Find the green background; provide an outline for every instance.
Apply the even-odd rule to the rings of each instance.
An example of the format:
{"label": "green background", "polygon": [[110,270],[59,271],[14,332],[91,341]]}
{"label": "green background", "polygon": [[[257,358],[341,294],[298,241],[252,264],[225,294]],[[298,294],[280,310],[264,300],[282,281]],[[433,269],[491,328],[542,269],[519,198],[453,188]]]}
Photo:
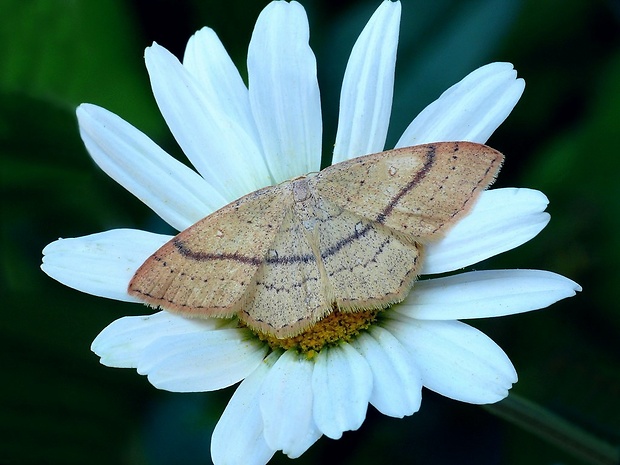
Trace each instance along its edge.
{"label": "green background", "polygon": [[[122,116],[174,155],[183,158],[155,105],[143,61],[143,48],[156,41],[180,57],[189,36],[205,24],[215,29],[244,75],[247,46],[256,17],[266,2],[187,0],[0,0],[0,45],[1,269],[2,323],[0,329],[0,464],[209,464],[210,433],[232,391],[178,395],[157,390],[133,370],[103,368],[88,346],[101,329],[120,316],[144,313],[144,308],[81,294],[50,279],[39,269],[42,247],[59,237],[73,237],[120,227],[172,232],[147,208],[102,173],[90,159],[79,138],[74,112],[80,102],[96,103]],[[541,189],[550,199],[551,223],[538,237],[521,247],[478,265],[474,268],[536,268],[558,272],[579,282],[585,291],[546,310],[498,319],[473,321],[508,352],[521,378],[511,392],[558,416],[546,423],[551,434],[574,427],[584,444],[591,435],[617,449],[620,444],[620,309],[618,303],[620,248],[620,137],[620,1],[453,0],[404,0],[393,112],[387,146],[392,146],[412,118],[449,86],[479,66],[494,61],[511,61],[528,85],[514,112],[488,143],[506,154],[506,163],[496,185]],[[536,464],[613,463],[612,458],[574,455],[559,444],[492,413],[507,413],[501,403],[494,410],[453,401],[424,390],[421,412],[403,420],[387,418],[370,409],[363,427],[336,442],[323,438],[295,463]],[[335,133],[339,90],[345,64],[354,41],[379,2],[312,0],[303,2],[310,18],[311,44],[317,56],[325,125],[324,152],[329,156]],[[523,411],[525,424],[545,415],[535,408],[534,414]],[[278,452],[272,463],[291,462]]]}

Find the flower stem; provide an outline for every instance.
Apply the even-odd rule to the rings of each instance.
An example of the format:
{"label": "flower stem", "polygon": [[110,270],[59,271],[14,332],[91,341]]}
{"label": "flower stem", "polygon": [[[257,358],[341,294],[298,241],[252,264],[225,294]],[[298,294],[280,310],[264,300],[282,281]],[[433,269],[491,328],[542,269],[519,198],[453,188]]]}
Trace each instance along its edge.
{"label": "flower stem", "polygon": [[496,404],[483,406],[489,411],[495,415],[516,425],[546,441],[559,447],[587,463],[594,465],[616,465],[620,463],[620,449],[598,438],[547,409],[522,397],[511,393],[507,398]]}

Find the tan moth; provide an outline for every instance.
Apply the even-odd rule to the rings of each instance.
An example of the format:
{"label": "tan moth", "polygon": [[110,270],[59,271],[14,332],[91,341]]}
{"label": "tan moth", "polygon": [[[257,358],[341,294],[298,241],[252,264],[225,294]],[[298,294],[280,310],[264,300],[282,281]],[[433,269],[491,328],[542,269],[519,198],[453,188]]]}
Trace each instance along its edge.
{"label": "tan moth", "polygon": [[484,145],[468,142],[442,142],[392,150],[360,157],[333,165],[321,171],[261,189],[236,200],[184,230],[158,250],[142,264],[129,284],[128,292],[151,305],[190,317],[237,317],[252,329],[279,338],[294,336],[316,323],[336,308],[343,312],[381,308],[400,301],[407,295],[421,268],[424,245],[438,239],[470,209],[480,192],[493,182],[503,162],[502,154]]}

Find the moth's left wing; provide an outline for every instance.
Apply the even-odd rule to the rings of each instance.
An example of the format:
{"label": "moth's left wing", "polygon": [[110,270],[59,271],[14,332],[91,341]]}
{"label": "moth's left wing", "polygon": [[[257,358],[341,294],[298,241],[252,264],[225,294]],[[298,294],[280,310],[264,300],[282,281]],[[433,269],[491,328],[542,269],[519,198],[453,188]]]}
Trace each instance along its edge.
{"label": "moth's left wing", "polygon": [[128,287],[128,292],[151,305],[190,317],[232,317],[242,308],[245,294],[252,290],[255,275],[263,265],[268,250],[277,235],[285,216],[293,201],[289,182],[280,185],[265,188],[247,195],[229,204],[184,230],[149,257],[136,272]]}

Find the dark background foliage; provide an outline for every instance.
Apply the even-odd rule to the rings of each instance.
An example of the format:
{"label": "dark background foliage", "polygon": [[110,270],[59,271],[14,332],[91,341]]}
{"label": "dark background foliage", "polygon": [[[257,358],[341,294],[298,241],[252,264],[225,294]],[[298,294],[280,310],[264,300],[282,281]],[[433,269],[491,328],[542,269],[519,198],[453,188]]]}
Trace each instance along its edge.
{"label": "dark background foliage", "polygon": [[[156,390],[133,370],[103,368],[88,346],[101,329],[120,316],[144,313],[144,308],[81,294],[48,278],[39,269],[42,247],[59,237],[73,237],[122,226],[169,232],[156,215],[102,173],[90,159],[79,138],[74,111],[80,102],[91,102],[110,109],[148,134],[169,152],[183,159],[154,103],[142,59],[144,47],[156,41],[181,57],[188,36],[204,25],[214,28],[244,74],[247,44],[256,18],[267,1],[231,2],[200,0],[0,0],[0,101],[1,295],[4,299],[0,332],[0,463],[165,465],[209,463],[210,433],[232,391],[194,394],[173,394]],[[539,312],[472,322],[496,340],[512,358],[521,379],[512,392],[558,415],[561,425],[571,425],[616,447],[620,446],[620,314],[617,293],[620,252],[620,180],[616,168],[620,119],[620,3],[616,0],[471,0],[404,0],[394,106],[387,146],[392,146],[411,119],[446,88],[477,67],[492,61],[511,61],[527,83],[525,94],[510,117],[488,143],[506,154],[506,164],[496,185],[542,189],[550,199],[551,224],[532,242],[480,265],[476,268],[535,268],[556,271],[581,283],[584,292]],[[295,463],[538,464],[578,464],[582,459],[481,407],[459,403],[425,391],[421,412],[403,420],[387,418],[371,409],[360,431],[346,433],[341,441],[321,440]],[[311,22],[311,43],[317,56],[325,125],[325,154],[329,156],[335,133],[339,87],[350,48],[379,1],[308,0],[303,2]],[[277,453],[272,463],[286,463],[290,460]]]}

